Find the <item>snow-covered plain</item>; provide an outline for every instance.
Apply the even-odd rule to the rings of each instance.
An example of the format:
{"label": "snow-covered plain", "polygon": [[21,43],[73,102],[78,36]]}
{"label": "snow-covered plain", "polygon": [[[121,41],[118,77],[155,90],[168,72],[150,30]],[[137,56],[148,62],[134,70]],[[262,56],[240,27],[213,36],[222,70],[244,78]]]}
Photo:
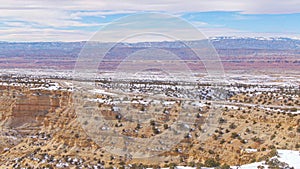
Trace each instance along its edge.
{"label": "snow-covered plain", "polygon": [[[294,169],[300,169],[300,153],[299,151],[289,150],[277,150],[278,154],[279,157],[273,157],[270,159],[277,158],[280,162],[284,162],[287,163],[290,167],[294,167]],[[265,164],[265,161],[261,161],[263,162],[256,162],[239,166],[231,166],[232,169],[256,169],[259,167],[257,166],[262,166],[266,169],[268,168],[268,165]],[[175,168],[180,169],[195,169],[195,167],[190,167],[178,166]],[[215,169],[213,168],[203,167],[200,169]],[[165,169],[167,169],[166,167]]]}
{"label": "snow-covered plain", "polygon": [[[277,158],[280,162],[284,162],[288,164],[290,167],[294,167],[294,169],[300,169],[300,153],[299,151],[287,150],[277,150],[278,154],[279,157],[272,157],[271,159],[273,158]],[[257,169],[258,166],[264,166],[264,168],[268,168],[268,165],[265,164],[265,161],[261,161],[263,162],[258,162],[247,164],[240,166],[239,167],[239,169]],[[236,169],[238,168],[237,166],[231,166],[231,168]]]}
{"label": "snow-covered plain", "polygon": [[299,151],[283,150],[278,150],[279,160],[279,161],[288,163],[289,165],[294,167],[296,169],[300,169],[300,153]]}

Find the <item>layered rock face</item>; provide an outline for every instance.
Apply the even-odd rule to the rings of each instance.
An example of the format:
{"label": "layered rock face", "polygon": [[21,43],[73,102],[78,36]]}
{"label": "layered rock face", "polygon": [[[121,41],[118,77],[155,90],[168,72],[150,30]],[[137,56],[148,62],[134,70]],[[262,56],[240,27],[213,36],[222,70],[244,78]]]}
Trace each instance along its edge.
{"label": "layered rock face", "polygon": [[1,117],[2,127],[9,128],[13,128],[24,129],[29,127],[40,126],[44,123],[44,119],[48,113],[53,113],[57,108],[62,107],[68,104],[67,98],[66,93],[59,91],[25,90],[20,89],[16,88],[15,89],[11,88],[12,91],[2,92],[1,102],[3,103],[0,110],[2,113]]}
{"label": "layered rock face", "polygon": [[68,105],[69,93],[65,91],[43,90],[30,90],[29,88],[9,86],[1,86],[0,101],[1,102],[0,109],[0,124],[2,139],[7,140],[11,137],[13,141],[6,141],[6,143],[0,145],[0,148],[13,145],[20,140],[25,137],[31,136],[38,132],[49,123],[47,119],[49,115],[52,116],[58,108],[62,108]]}

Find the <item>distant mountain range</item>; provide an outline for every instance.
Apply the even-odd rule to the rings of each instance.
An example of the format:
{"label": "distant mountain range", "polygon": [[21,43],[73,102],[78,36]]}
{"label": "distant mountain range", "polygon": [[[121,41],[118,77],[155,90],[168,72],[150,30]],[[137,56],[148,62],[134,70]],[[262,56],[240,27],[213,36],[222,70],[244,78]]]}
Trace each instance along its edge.
{"label": "distant mountain range", "polygon": [[225,37],[218,37],[216,38],[212,38],[211,40],[216,49],[256,49],[277,50],[300,50],[300,40],[296,39],[284,38],[265,38],[261,37],[253,38],[245,38]]}
{"label": "distant mountain range", "polygon": [[[222,61],[226,62],[228,68],[232,69],[235,67],[239,69],[244,69],[245,67],[254,69],[267,67],[270,68],[274,68],[293,69],[291,70],[299,69],[300,59],[300,40],[287,38],[264,38],[260,37],[256,38],[219,37],[218,37],[209,39],[219,54]],[[46,67],[64,69],[72,69],[81,50],[87,42],[0,42],[0,68],[19,68]],[[204,42],[200,40],[198,41],[186,41],[184,44],[180,41],[149,42],[129,43],[118,43],[116,48],[108,53],[106,59],[110,61],[109,66],[114,65],[113,60],[122,60],[132,53],[139,50],[151,47],[165,49],[171,51],[183,60],[195,60],[195,54],[188,49],[185,43],[189,43],[196,47]],[[110,45],[113,43],[104,43],[100,45]],[[94,43],[99,46],[99,42],[90,42]]]}
{"label": "distant mountain range", "polygon": [[[296,39],[286,38],[281,37],[279,38],[266,38],[260,37],[254,38],[244,37],[246,38],[230,37],[215,37],[209,39],[212,43],[216,49],[249,49],[284,50],[300,50],[300,40]],[[71,52],[73,53],[80,50],[86,42],[0,42],[0,54],[2,55],[7,52],[10,51],[36,52],[36,50],[51,50],[65,52]],[[127,43],[120,43],[119,45],[126,47],[138,47],[136,48],[145,47],[171,48],[178,48],[183,47],[182,41],[175,41],[173,42],[165,41],[163,42],[149,42]]]}

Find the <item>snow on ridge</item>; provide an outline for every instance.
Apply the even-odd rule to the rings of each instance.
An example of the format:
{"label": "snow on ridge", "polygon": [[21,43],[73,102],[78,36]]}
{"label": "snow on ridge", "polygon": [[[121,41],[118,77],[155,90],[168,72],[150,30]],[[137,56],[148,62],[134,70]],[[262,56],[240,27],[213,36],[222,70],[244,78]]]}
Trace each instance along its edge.
{"label": "snow on ridge", "polygon": [[215,41],[223,40],[227,40],[242,39],[247,39],[264,40],[278,40],[282,41],[291,40],[300,40],[300,38],[296,36],[289,37],[277,36],[217,36],[213,37],[210,37],[207,39]]}

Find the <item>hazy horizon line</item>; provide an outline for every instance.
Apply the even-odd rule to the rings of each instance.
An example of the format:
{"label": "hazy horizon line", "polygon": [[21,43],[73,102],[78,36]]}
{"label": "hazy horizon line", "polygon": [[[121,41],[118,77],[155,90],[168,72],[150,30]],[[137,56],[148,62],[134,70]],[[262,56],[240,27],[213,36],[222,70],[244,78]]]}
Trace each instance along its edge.
{"label": "hazy horizon line", "polygon": [[300,37],[279,36],[278,36],[216,36],[212,37],[209,37],[204,39],[186,40],[169,40],[163,39],[165,40],[145,41],[136,41],[130,42],[124,41],[120,42],[106,41],[108,42],[98,41],[85,40],[71,41],[64,40],[50,41],[52,40],[44,41],[12,41],[8,40],[0,41],[0,43],[84,43],[88,42],[103,43],[125,43],[129,44],[142,43],[152,43],[175,42],[179,42],[183,41],[188,42],[206,40],[215,40],[223,38],[224,39],[247,39],[266,40],[278,40],[283,39],[296,40],[300,40]]}

